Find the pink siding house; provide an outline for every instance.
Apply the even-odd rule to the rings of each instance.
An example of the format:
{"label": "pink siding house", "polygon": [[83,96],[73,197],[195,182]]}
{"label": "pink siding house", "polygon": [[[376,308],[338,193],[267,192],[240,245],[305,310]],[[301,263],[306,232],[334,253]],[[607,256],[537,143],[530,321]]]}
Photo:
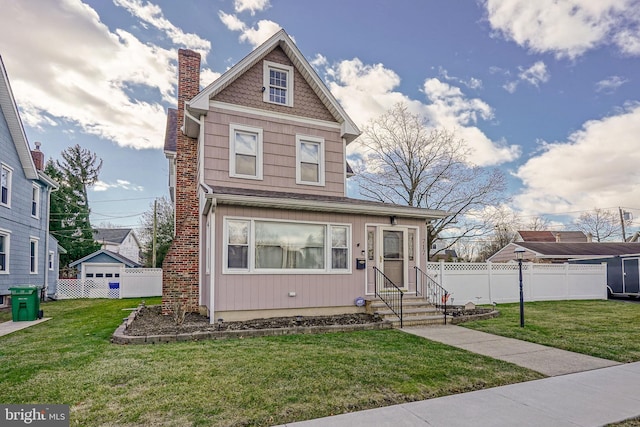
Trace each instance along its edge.
{"label": "pink siding house", "polygon": [[179,108],[169,114],[165,147],[174,175],[169,179],[175,192],[176,236],[164,263],[163,310],[168,314],[181,304],[189,311],[199,311],[210,316],[212,324],[220,317],[226,321],[286,315],[318,315],[364,311],[354,303],[358,297],[374,299],[374,266],[410,295],[416,291],[414,266],[426,264],[426,226],[430,220],[443,217],[445,212],[366,201],[347,197],[346,147],[361,133],[283,29],[203,90],[199,90],[199,54],[188,50],[179,50]]}

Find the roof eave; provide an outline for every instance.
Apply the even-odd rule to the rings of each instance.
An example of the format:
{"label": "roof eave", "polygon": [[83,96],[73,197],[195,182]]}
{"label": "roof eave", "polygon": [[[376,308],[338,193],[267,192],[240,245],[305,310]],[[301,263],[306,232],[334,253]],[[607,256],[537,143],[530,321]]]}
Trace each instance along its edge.
{"label": "roof eave", "polygon": [[443,211],[392,205],[382,205],[378,206],[366,204],[361,204],[353,203],[353,201],[343,202],[308,200],[304,200],[285,198],[259,197],[253,196],[226,194],[213,194],[209,197],[215,200],[215,205],[233,205],[266,208],[288,209],[351,214],[385,215],[391,215],[403,218],[417,218],[428,220],[443,218],[449,215],[448,213]]}

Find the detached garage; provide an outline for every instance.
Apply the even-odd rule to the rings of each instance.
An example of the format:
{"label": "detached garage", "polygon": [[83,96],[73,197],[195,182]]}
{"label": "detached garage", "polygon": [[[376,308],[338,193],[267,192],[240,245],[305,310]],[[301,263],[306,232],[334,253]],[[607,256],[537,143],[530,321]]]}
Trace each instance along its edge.
{"label": "detached garage", "polygon": [[625,296],[640,297],[640,254],[623,255],[607,257],[601,257],[590,259],[570,260],[570,263],[607,263],[607,291],[609,296]]}
{"label": "detached garage", "polygon": [[141,265],[119,254],[103,249],[102,249],[70,264],[69,266],[78,268],[77,279],[106,279],[110,282],[118,282],[120,272],[122,268],[139,268]]}

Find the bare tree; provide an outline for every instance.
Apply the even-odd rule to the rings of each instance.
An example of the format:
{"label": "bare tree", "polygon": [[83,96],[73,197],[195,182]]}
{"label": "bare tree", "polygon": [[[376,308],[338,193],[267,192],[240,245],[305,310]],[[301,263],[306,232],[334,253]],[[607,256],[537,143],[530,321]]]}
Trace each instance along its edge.
{"label": "bare tree", "polygon": [[551,224],[548,219],[537,216],[532,218],[524,224],[523,229],[530,231],[544,231],[548,230]]}
{"label": "bare tree", "polygon": [[587,234],[591,234],[594,240],[598,242],[606,240],[612,240],[620,238],[620,223],[617,213],[612,211],[596,208],[592,211],[582,213],[574,223],[575,227]]}
{"label": "bare tree", "polygon": [[470,151],[465,142],[449,131],[429,128],[425,119],[409,112],[405,104],[400,103],[364,127],[361,143],[365,150],[362,160],[356,169],[360,193],[366,198],[378,201],[446,211],[452,215],[430,223],[427,248],[431,248],[433,242],[446,234],[446,243],[440,250],[448,249],[461,238],[485,234],[491,230],[493,220],[484,214],[485,208],[502,204],[505,200],[503,194],[506,187],[505,178],[501,171],[482,168],[469,163]]}

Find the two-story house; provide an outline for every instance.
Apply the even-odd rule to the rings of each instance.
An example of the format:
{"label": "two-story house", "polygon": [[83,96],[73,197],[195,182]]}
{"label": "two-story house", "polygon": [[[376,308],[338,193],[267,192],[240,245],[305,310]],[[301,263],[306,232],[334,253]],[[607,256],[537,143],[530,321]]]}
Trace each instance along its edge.
{"label": "two-story house", "polygon": [[0,57],[0,219],[0,305],[8,304],[9,287],[16,285],[36,285],[42,288],[44,293],[53,294],[58,275],[59,251],[57,240],[49,234],[49,204],[51,192],[57,190],[57,183],[43,173],[44,163],[44,155],[39,149],[39,142],[34,151],[30,149],[8,79],[2,58]]}
{"label": "two-story house", "polygon": [[178,105],[176,117],[170,115],[165,147],[175,146],[175,155],[167,156],[175,165],[175,178],[170,181],[175,192],[176,236],[164,262],[163,311],[168,314],[181,305],[188,311],[200,310],[209,315],[212,323],[217,319],[236,320],[284,315],[317,315],[360,311],[355,299],[374,296],[374,266],[408,293],[415,293],[416,275],[413,267],[426,263],[426,226],[428,221],[445,216],[445,212],[359,200],[347,196],[347,176],[346,149],[361,133],[285,31],[281,30],[200,92],[199,85],[200,55],[190,50],[179,50]]}
{"label": "two-story house", "polygon": [[142,247],[132,228],[96,228],[94,231],[94,240],[101,245],[101,249],[122,255],[128,259],[133,261],[139,265],[141,262],[141,255]]}

